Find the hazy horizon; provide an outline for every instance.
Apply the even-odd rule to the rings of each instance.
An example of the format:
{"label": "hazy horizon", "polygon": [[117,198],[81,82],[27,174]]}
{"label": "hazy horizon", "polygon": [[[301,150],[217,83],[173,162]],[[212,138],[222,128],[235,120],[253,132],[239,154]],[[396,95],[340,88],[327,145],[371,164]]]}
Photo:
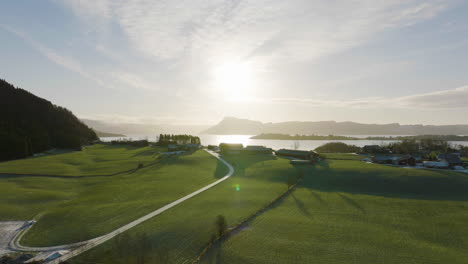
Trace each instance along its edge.
{"label": "hazy horizon", "polygon": [[228,116],[275,123],[289,121],[348,121],[369,124],[386,124],[390,123],[434,125],[468,124],[466,113],[468,109],[468,16],[468,2],[459,0],[405,1],[308,1],[298,0],[281,2],[268,0],[250,1],[235,0],[165,1],[116,1],[106,0],[72,1],[64,0],[30,1],[21,0],[0,2],[0,55],[6,63],[0,64],[1,78],[15,85],[71,110],[80,118],[111,122],[171,125],[214,125]]}
{"label": "hazy horizon", "polygon": [[218,124],[222,121],[226,119],[232,118],[236,119],[252,121],[260,122],[264,124],[273,123],[302,122],[323,122],[350,123],[354,123],[376,125],[397,124],[405,126],[406,125],[442,126],[447,125],[468,125],[468,122],[462,123],[440,124],[434,124],[410,123],[388,122],[375,122],[373,123],[359,122],[351,120],[338,121],[334,120],[285,120],[274,122],[265,121],[246,118],[242,118],[233,116],[225,116],[211,123],[165,123],[149,121],[142,120],[126,119],[121,119],[117,118],[111,119],[103,119],[95,118],[97,119],[89,118],[79,118],[82,120],[86,120],[102,122],[108,124],[122,124],[145,125],[149,125],[162,126],[167,125],[173,127],[182,126],[205,127],[210,127]]}

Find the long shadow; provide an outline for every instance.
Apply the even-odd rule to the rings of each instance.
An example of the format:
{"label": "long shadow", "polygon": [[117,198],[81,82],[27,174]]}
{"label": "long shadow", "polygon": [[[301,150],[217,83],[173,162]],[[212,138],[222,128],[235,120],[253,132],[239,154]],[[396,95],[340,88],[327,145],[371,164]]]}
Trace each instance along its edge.
{"label": "long shadow", "polygon": [[291,195],[293,198],[297,206],[303,215],[307,216],[308,218],[312,219],[312,215],[311,214],[305,205],[301,200],[297,199],[293,192],[292,191]]}
{"label": "long shadow", "polygon": [[322,205],[326,205],[326,203],[321,197],[318,193],[315,192],[311,189],[309,189],[311,195]]}
{"label": "long shadow", "polygon": [[[431,171],[415,169],[405,169],[399,168],[379,167],[385,165],[374,165],[374,167],[366,167],[360,170],[358,166],[357,169],[349,168],[334,168],[330,165],[330,161],[325,160],[313,166],[304,165],[304,180],[301,182],[300,187],[323,192],[335,192],[372,195],[386,197],[411,199],[436,200],[468,201],[468,175],[461,173],[450,171]],[[284,178],[271,177],[270,180],[275,181],[282,181]],[[358,165],[362,161],[348,161],[354,162]]]}
{"label": "long shadow", "polygon": [[220,179],[218,178],[223,178],[227,174],[229,170],[228,168],[225,164],[218,160],[216,168],[214,172],[214,177]]}
{"label": "long shadow", "polygon": [[223,256],[222,247],[223,243],[217,243],[213,245],[213,246],[209,251],[205,257],[203,258],[204,262],[212,264],[220,264],[224,263],[223,260]]}
{"label": "long shadow", "polygon": [[126,174],[132,174],[140,170],[141,169],[150,167],[156,165],[160,164],[162,162],[159,160],[155,160],[157,161],[152,162],[141,167],[136,167],[132,169],[117,172],[110,174],[88,175],[79,175],[75,176],[65,175],[60,175],[38,174],[28,174],[6,173],[0,173],[0,179],[21,178],[29,177],[38,178],[54,178],[69,179],[90,178],[105,177],[109,177],[121,175]]}
{"label": "long shadow", "polygon": [[341,198],[347,203],[358,210],[363,213],[366,213],[366,210],[356,202],[350,198],[346,196],[339,193],[338,194],[340,197]]}
{"label": "long shadow", "polygon": [[[252,165],[262,163],[266,161],[275,160],[277,159],[277,157],[273,155],[261,155],[239,154],[232,154],[230,155],[223,155],[223,158],[228,162],[234,167],[235,172],[234,176],[243,177],[247,176],[245,172],[247,168],[251,167]],[[225,166],[226,165],[222,164],[221,165],[225,167]]]}

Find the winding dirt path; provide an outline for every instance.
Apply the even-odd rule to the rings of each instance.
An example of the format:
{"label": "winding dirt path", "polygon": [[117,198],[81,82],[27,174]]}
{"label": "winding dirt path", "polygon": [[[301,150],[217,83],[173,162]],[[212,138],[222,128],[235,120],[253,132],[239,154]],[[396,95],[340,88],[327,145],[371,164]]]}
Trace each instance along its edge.
{"label": "winding dirt path", "polygon": [[223,159],[218,154],[208,150],[204,150],[206,151],[227,166],[229,170],[226,176],[204,187],[181,198],[158,209],[121,227],[109,233],[99,237],[85,241],[71,244],[54,246],[52,247],[32,247],[22,246],[20,243],[21,237],[24,235],[28,228],[26,228],[17,234],[17,235],[10,243],[10,249],[17,251],[32,252],[47,252],[51,253],[61,251],[66,251],[67,253],[60,257],[46,263],[57,264],[67,260],[82,253],[103,243],[128,230],[158,215],[183,202],[211,188],[224,181],[233,175],[235,169],[230,164]]}

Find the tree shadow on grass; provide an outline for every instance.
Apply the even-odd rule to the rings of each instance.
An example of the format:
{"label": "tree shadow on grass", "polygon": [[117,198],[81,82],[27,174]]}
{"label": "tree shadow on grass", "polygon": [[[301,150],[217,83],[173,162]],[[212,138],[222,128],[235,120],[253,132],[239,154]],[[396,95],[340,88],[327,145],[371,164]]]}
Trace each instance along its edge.
{"label": "tree shadow on grass", "polygon": [[297,198],[294,194],[294,192],[292,192],[291,195],[293,198],[297,206],[302,214],[311,219],[312,219],[312,216],[308,209],[302,201]]}
{"label": "tree shadow on grass", "polygon": [[[234,176],[238,176],[242,177],[246,176],[245,170],[256,164],[260,164],[266,161],[275,160],[277,159],[276,156],[270,155],[260,155],[238,154],[232,154],[230,155],[223,155],[222,158],[226,160],[230,164],[234,167]],[[219,178],[225,176],[228,170],[226,166],[223,163],[219,162],[218,167],[216,171],[220,170],[224,168],[226,169],[226,173],[222,174],[223,173],[215,173]],[[218,168],[221,166],[222,168]]]}
{"label": "tree shadow on grass", "polygon": [[348,204],[360,211],[360,212],[365,214],[366,212],[366,210],[356,202],[352,199],[342,194],[338,193],[339,196]]}
{"label": "tree shadow on grass", "polygon": [[205,257],[204,255],[203,262],[203,263],[216,264],[220,264],[224,263],[223,259],[222,242],[218,243],[215,243],[211,249],[209,251]]}
{"label": "tree shadow on grass", "polygon": [[309,190],[311,195],[322,205],[326,205],[325,199],[324,201],[319,194],[310,189]]}
{"label": "tree shadow on grass", "polygon": [[214,177],[217,178],[222,178],[226,176],[229,171],[228,167],[225,164],[218,160],[216,168],[214,172]]}
{"label": "tree shadow on grass", "polygon": [[[451,171],[433,171],[414,169],[392,168],[382,165],[376,165],[372,167],[366,167],[353,169],[348,167],[342,168],[335,168],[327,161],[323,161],[313,166],[308,166],[304,171],[304,179],[299,186],[323,192],[331,192],[372,195],[397,198],[431,200],[443,200],[468,201],[468,175]],[[349,161],[354,162],[358,165],[360,161]],[[274,177],[269,180],[280,180]],[[346,201],[351,204],[351,200]]]}

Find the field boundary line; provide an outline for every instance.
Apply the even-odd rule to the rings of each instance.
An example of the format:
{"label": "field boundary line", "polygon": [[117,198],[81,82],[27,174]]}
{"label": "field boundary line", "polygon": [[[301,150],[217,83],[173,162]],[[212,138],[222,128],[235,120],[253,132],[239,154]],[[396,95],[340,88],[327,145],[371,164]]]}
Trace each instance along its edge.
{"label": "field boundary line", "polygon": [[0,179],[5,178],[9,178],[30,177],[39,177],[60,178],[72,178],[70,179],[76,178],[80,178],[101,177],[108,177],[120,175],[122,174],[133,173],[141,169],[153,166],[159,164],[161,160],[157,160],[153,162],[152,162],[141,167],[139,167],[131,169],[110,174],[90,175],[79,175],[75,176],[69,175],[65,175],[43,174],[33,174],[11,173],[0,173]]}
{"label": "field boundary line", "polygon": [[202,260],[213,247],[218,244],[228,239],[232,236],[236,234],[239,230],[243,228],[250,222],[273,207],[273,206],[281,201],[294,191],[302,180],[303,176],[301,176],[296,182],[296,183],[291,186],[287,190],[271,201],[265,206],[250,215],[232,228],[228,230],[221,236],[212,241],[207,244],[196,258],[196,259],[192,261],[192,264],[196,264],[201,262]]}

